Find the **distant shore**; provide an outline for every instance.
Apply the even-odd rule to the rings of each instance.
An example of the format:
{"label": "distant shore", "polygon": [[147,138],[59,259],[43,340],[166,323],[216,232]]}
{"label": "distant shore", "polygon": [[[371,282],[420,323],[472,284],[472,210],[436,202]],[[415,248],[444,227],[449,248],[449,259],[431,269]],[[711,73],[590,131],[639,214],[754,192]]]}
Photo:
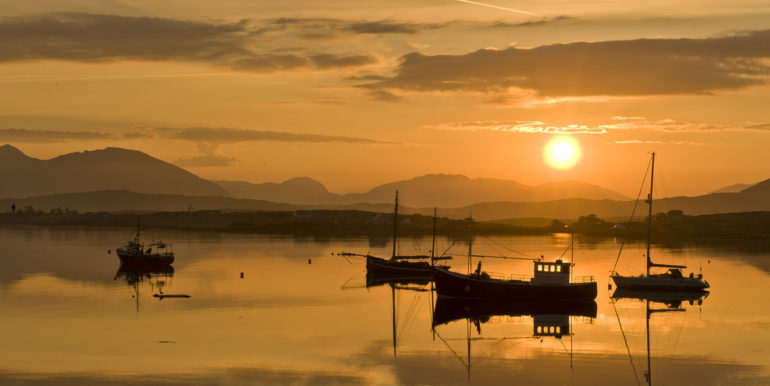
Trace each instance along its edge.
{"label": "distant shore", "polygon": [[[137,213],[113,212],[95,212],[81,213],[69,210],[55,210],[47,212],[28,210],[0,214],[0,226],[73,226],[96,227],[136,227],[140,221],[143,229],[171,229],[263,234],[280,234],[334,236],[347,236],[364,235],[385,237],[393,233],[393,214],[359,211],[310,210],[288,211],[247,211],[231,212],[210,210],[201,211]],[[656,242],[684,240],[724,239],[737,240],[770,240],[770,212],[752,212],[689,216],[678,210],[653,215],[653,235]],[[590,214],[570,223],[553,220],[545,226],[515,225],[511,220],[474,222],[473,233],[477,235],[531,235],[561,233],[573,233],[586,236],[630,238],[634,239],[647,238],[647,225],[646,218],[629,223],[610,222]],[[417,214],[399,215],[399,234],[405,236],[431,235],[433,231],[433,218]],[[436,228],[438,234],[460,239],[467,238],[468,220],[438,218]]]}

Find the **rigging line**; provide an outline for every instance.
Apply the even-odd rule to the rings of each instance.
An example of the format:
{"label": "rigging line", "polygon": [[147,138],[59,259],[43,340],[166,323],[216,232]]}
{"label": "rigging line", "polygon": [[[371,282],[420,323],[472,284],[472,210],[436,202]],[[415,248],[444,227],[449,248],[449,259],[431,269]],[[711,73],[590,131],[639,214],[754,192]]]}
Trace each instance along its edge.
{"label": "rigging line", "polygon": [[572,245],[570,244],[569,243],[561,254],[559,258],[561,259],[564,255],[570,248]]}
{"label": "rigging line", "polygon": [[636,368],[635,367],[628,342],[622,326],[618,312],[614,301],[611,301],[611,303],[615,312],[624,341],[628,354],[636,382],[638,386],[642,384],[640,384]]}
{"label": "rigging line", "polygon": [[537,258],[537,257],[515,250],[500,243],[493,240],[487,236],[482,236],[486,239],[492,243],[497,245],[514,253],[517,254],[527,257],[533,258]]}
{"label": "rigging line", "polygon": [[457,240],[454,240],[445,250],[440,256],[441,257],[445,256],[448,251],[456,244]]}
{"label": "rigging line", "polygon": [[411,326],[414,320],[414,317],[417,306],[417,295],[412,300],[412,301],[405,317],[402,325],[399,331],[396,341],[400,343],[403,337],[406,332]]}
{"label": "rigging line", "polygon": [[467,368],[467,364],[464,359],[457,354],[457,353],[441,335],[434,329],[436,335],[447,347],[454,356]]}
{"label": "rigging line", "polygon": [[645,181],[650,169],[652,162],[652,158],[648,164],[647,170],[646,171],[635,202],[633,207],[631,216],[628,222],[618,253],[616,260],[613,266],[612,272],[614,273],[616,268],[623,249],[625,243],[629,233],[634,216],[636,210],[643,190]]}

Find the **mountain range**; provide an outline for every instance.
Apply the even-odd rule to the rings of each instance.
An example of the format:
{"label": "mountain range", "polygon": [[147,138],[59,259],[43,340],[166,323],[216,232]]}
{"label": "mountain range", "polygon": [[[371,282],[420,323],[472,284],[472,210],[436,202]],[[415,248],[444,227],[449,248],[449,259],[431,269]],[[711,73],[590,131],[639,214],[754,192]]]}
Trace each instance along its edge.
{"label": "mountain range", "polygon": [[[9,208],[13,204],[20,209],[29,206],[39,209],[69,208],[80,211],[176,211],[194,209],[255,210],[350,209],[390,213],[395,189],[400,191],[402,212],[430,215],[434,206],[439,207],[441,216],[463,218],[471,212],[481,220],[534,217],[567,219],[593,213],[605,218],[629,216],[634,204],[631,198],[599,186],[573,181],[550,183],[533,187],[507,180],[480,178],[475,179],[460,175],[432,174],[381,185],[363,193],[339,194],[331,193],[319,182],[307,177],[290,179],[282,183],[266,183],[258,184],[236,181],[207,181],[183,169],[138,151],[114,148],[66,154],[49,160],[42,160],[29,157],[10,145],[0,146],[0,208]],[[703,214],[770,210],[770,179],[735,192],[715,193],[692,197],[677,197],[655,200],[654,212],[678,209],[688,214]],[[740,187],[730,186],[718,191],[732,191]]]}
{"label": "mountain range", "polygon": [[271,183],[253,184],[245,182],[227,181],[214,181],[230,193],[233,197],[273,201],[297,204],[326,204],[383,203],[394,201],[394,191],[399,190],[401,200],[405,205],[415,207],[461,207],[480,202],[497,201],[533,202],[572,198],[626,200],[630,198],[614,191],[595,185],[574,181],[553,182],[536,186],[530,186],[508,180],[485,178],[470,178],[464,175],[450,174],[429,174],[410,179],[383,184],[363,193],[337,194],[330,192],[319,182],[307,177],[290,179],[282,183]]}

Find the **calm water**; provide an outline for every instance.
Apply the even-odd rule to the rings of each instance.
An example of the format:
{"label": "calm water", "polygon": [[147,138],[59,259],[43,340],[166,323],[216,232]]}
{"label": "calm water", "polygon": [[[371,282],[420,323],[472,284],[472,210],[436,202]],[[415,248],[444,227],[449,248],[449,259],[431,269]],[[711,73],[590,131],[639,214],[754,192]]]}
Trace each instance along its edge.
{"label": "calm water", "polygon": [[[150,234],[173,243],[177,258],[173,273],[142,275],[118,272],[118,257],[106,254],[130,238],[130,230],[0,229],[0,384],[112,384],[135,383],[182,384],[469,384],[625,385],[644,384],[647,361],[645,302],[628,299],[611,302],[607,276],[619,249],[614,239],[591,243],[576,239],[575,275],[595,275],[599,289],[596,318],[571,317],[572,336],[535,337],[533,316],[495,316],[477,326],[463,318],[431,329],[433,294],[424,287],[366,286],[364,261],[331,255],[343,250],[389,256],[389,240],[351,239],[325,239],[156,231]],[[703,385],[770,384],[770,253],[688,246],[677,249],[653,249],[656,262],[685,263],[696,273],[701,269],[713,288],[701,305],[684,303],[681,311],[653,313],[650,319],[652,385]],[[478,238],[473,251],[482,254],[513,254],[512,249],[531,255],[559,256],[570,241],[568,235]],[[621,273],[640,273],[643,269],[642,245],[627,245],[618,268]],[[486,270],[508,274],[531,274],[531,261],[486,260]],[[430,239],[402,239],[401,253],[428,252]],[[168,294],[189,294],[190,299],[152,297],[161,292]],[[459,241],[451,250],[460,255],[468,246]],[[463,257],[451,263],[464,272],[466,262]],[[441,238],[437,249],[446,249],[451,243]],[[650,303],[651,309],[667,309],[665,304]],[[395,349],[393,342],[393,308],[395,312]]]}

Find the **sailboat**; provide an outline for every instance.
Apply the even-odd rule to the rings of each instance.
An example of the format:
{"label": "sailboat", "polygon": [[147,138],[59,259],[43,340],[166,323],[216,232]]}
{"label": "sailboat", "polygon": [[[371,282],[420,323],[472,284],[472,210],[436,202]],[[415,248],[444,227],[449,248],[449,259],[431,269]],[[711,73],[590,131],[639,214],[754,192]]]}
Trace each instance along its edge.
{"label": "sailboat", "polygon": [[[394,211],[393,230],[393,239],[392,254],[389,259],[373,256],[368,254],[364,255],[354,253],[342,252],[338,255],[345,256],[360,256],[366,258],[367,276],[392,277],[397,277],[424,278],[428,279],[432,278],[433,269],[438,267],[449,268],[445,266],[435,266],[435,260],[447,260],[450,257],[439,257],[435,256],[436,219],[436,212],[434,208],[433,239],[433,246],[431,250],[431,255],[397,255],[398,229],[398,209],[399,205],[398,192],[396,190]],[[412,260],[428,260],[431,262],[423,261],[409,261]]]}
{"label": "sailboat", "polygon": [[472,251],[472,227],[469,226],[468,274],[452,272],[444,268],[437,268],[434,273],[434,277],[438,296],[462,298],[493,298],[511,300],[518,300],[541,301],[546,300],[555,301],[592,300],[597,297],[597,285],[593,277],[577,278],[573,282],[571,278],[572,262],[566,262],[559,258],[552,262],[545,262],[542,257],[538,259],[524,258],[519,259],[533,261],[534,277],[525,279],[519,277],[507,279],[493,277],[489,274],[481,271],[481,260],[474,272],[470,272],[472,257],[496,257],[492,256],[474,255]]}
{"label": "sailboat", "polygon": [[[637,276],[623,276],[613,270],[611,277],[618,288],[631,288],[651,290],[684,290],[701,291],[710,287],[709,283],[703,279],[703,274],[695,275],[691,272],[688,277],[683,275],[682,270],[687,266],[653,263],[650,255],[651,245],[653,193],[653,184],[655,160],[655,153],[653,152],[651,156],[650,191],[646,201],[649,205],[648,218],[647,243],[646,264],[646,274]],[[654,267],[663,268],[669,268],[665,273],[651,274],[649,269]]]}
{"label": "sailboat", "polygon": [[[644,374],[646,383],[650,386],[652,385],[651,358],[650,343],[651,336],[650,329],[650,318],[654,313],[677,312],[682,312],[686,311],[681,307],[683,301],[687,301],[692,306],[696,301],[698,305],[702,305],[703,299],[710,294],[706,291],[699,292],[685,291],[663,291],[647,292],[634,289],[629,289],[617,288],[611,297],[613,308],[616,301],[620,299],[636,299],[645,301],[646,315],[647,370]],[[650,307],[650,302],[664,303],[666,308],[659,308],[655,309]],[[620,322],[620,318],[615,308],[616,315],[624,340],[626,339],[625,333]],[[631,363],[636,378],[636,371],[631,358]],[[631,357],[629,348],[629,359]],[[628,348],[628,343],[626,340],[626,345]]]}

